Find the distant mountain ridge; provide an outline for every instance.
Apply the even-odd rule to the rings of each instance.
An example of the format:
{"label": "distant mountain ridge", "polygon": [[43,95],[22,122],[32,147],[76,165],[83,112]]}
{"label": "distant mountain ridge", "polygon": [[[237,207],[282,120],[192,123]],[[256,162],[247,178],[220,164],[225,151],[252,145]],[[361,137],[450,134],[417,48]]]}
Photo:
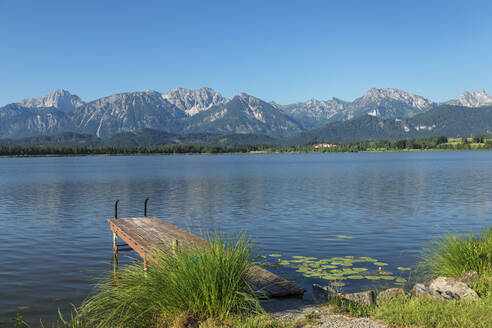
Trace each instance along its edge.
{"label": "distant mountain ridge", "polygon": [[214,106],[207,111],[203,111],[189,119],[186,126],[185,131],[204,132],[235,133],[256,133],[265,134],[277,137],[281,137],[294,134],[303,131],[303,126],[287,115],[270,104],[260,99],[244,93],[240,93],[231,100],[218,106]]}
{"label": "distant mountain ridge", "polygon": [[370,115],[384,118],[395,117],[409,117],[436,107],[437,103],[417,95],[393,88],[381,88],[383,89],[372,88],[362,96],[351,102],[344,101],[337,98],[333,98],[328,101],[320,101],[313,99],[303,103],[299,103],[278,107],[303,123],[306,129],[310,129],[315,128],[330,122],[350,120],[365,115]]}
{"label": "distant mountain ridge", "polygon": [[117,133],[137,130],[145,128],[150,128],[175,132],[179,131],[181,125],[180,120],[186,117],[185,113],[167,100],[163,98],[161,94],[155,91],[148,90],[141,92],[133,92],[117,94],[98,99],[78,108],[72,113],[73,123],[76,127],[76,131],[94,134],[99,137],[108,137]]}
{"label": "distant mountain ridge", "polygon": [[492,105],[492,97],[487,94],[484,89],[482,89],[471,93],[466,90],[458,99],[452,100],[445,102],[445,104],[457,105],[461,106],[472,107],[480,107],[485,106]]}
{"label": "distant mountain ridge", "polygon": [[[370,89],[367,93],[351,102],[338,99],[324,100],[313,99],[288,105],[280,105],[274,102],[267,102],[242,92],[229,100],[210,88],[191,89],[175,88],[166,93],[149,90],[116,94],[87,102],[63,89],[56,90],[42,97],[25,99],[19,102],[0,107],[0,138],[18,138],[43,135],[52,135],[67,131],[89,134],[102,138],[108,138],[115,134],[148,128],[175,133],[232,133],[263,134],[277,138],[290,136],[317,128],[329,123],[346,121],[368,116],[384,119],[396,117],[406,119],[436,108],[439,104],[423,97],[394,88]],[[465,92],[457,99],[448,101],[444,104],[459,105],[468,108],[486,106],[492,104],[492,99],[483,89],[475,92]]]}
{"label": "distant mountain ridge", "polygon": [[0,145],[14,146],[19,145],[44,146],[120,146],[127,147],[181,145],[208,145],[219,146],[250,145],[279,145],[292,146],[310,143],[329,142],[333,143],[376,140],[399,140],[435,136],[458,137],[463,136],[492,135],[492,106],[477,108],[470,108],[465,106],[441,105],[434,109],[405,119],[399,118],[384,119],[369,115],[365,115],[351,120],[328,123],[323,127],[300,133],[293,136],[275,139],[266,135],[242,133],[225,133],[221,134],[205,132],[197,133],[173,133],[151,129],[143,129],[136,131],[118,133],[106,138],[100,138],[94,135],[66,132],[49,136],[36,136],[19,139],[0,139]]}
{"label": "distant mountain ridge", "polygon": [[312,142],[347,142],[371,140],[394,140],[438,136],[457,137],[492,134],[492,106],[477,108],[470,108],[465,106],[441,105],[434,109],[414,116],[410,118],[391,118],[385,119],[368,115],[362,116],[353,120],[328,123],[322,127],[315,129],[281,140],[280,144],[291,145],[299,145]]}

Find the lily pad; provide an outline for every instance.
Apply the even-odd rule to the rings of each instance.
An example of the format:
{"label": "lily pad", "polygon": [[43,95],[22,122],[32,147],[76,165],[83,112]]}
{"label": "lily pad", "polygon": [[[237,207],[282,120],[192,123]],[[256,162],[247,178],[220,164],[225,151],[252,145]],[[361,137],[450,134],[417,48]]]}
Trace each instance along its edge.
{"label": "lily pad", "polygon": [[366,279],[373,280],[377,280],[381,279],[381,276],[365,276]]}
{"label": "lily pad", "polygon": [[391,275],[394,273],[387,271],[379,271],[379,274],[384,275]]}
{"label": "lily pad", "polygon": [[375,262],[372,264],[379,266],[386,266],[389,264],[382,262]]}
{"label": "lily pad", "polygon": [[369,257],[360,257],[356,260],[366,262],[377,262],[377,260],[373,258]]}
{"label": "lily pad", "polygon": [[381,279],[388,280],[393,280],[396,278],[393,276],[381,276]]}
{"label": "lily pad", "polygon": [[280,257],[283,255],[279,254],[269,254],[270,257]]}
{"label": "lily pad", "polygon": [[338,267],[334,265],[333,265],[322,265],[322,268],[327,269],[334,269]]}
{"label": "lily pad", "polygon": [[348,278],[339,275],[333,274],[328,274],[330,275],[326,275],[322,277],[323,279],[327,280],[336,281],[340,281],[345,280]]}
{"label": "lily pad", "polygon": [[334,282],[333,283],[332,281],[331,286],[336,287],[342,287],[346,285],[344,282],[336,281]]}
{"label": "lily pad", "polygon": [[401,271],[407,271],[412,269],[408,267],[400,267],[400,266],[396,268]]}
{"label": "lily pad", "polygon": [[355,237],[343,235],[336,235],[337,238],[342,239],[352,239]]}
{"label": "lily pad", "polygon": [[347,277],[349,279],[363,279],[365,278],[361,275],[352,275]]}

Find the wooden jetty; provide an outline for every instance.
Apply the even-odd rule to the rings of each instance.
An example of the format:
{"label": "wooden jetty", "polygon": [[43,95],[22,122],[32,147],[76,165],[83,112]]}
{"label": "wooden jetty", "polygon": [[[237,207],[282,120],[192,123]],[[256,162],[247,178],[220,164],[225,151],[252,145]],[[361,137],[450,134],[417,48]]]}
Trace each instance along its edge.
{"label": "wooden jetty", "polygon": [[[108,219],[113,235],[114,268],[117,270],[118,254],[119,247],[124,247],[128,246],[135,251],[142,257],[145,270],[147,267],[147,263],[153,261],[152,254],[155,249],[166,251],[170,251],[174,247],[181,245],[199,244],[207,241],[189,232],[179,228],[155,217],[143,217],[117,218],[116,203],[115,205],[115,217]],[[249,274],[248,280],[255,290],[259,291],[264,295],[268,297],[302,297],[306,290],[294,283],[280,277],[258,266],[253,266]],[[117,245],[118,237],[124,241],[127,245]]]}

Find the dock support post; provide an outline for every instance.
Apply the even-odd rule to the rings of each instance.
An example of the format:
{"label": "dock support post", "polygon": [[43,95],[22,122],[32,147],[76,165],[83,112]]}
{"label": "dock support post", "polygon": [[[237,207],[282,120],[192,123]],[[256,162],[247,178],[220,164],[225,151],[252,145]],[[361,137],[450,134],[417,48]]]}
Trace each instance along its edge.
{"label": "dock support post", "polygon": [[178,242],[178,240],[173,240],[172,243],[172,250],[175,255],[176,253],[176,251],[179,245]]}
{"label": "dock support post", "polygon": [[144,217],[147,217],[147,204],[149,200],[149,198],[146,198],[144,202]]}
{"label": "dock support post", "polygon": [[113,267],[114,273],[116,273],[118,268],[118,252],[117,237],[116,233],[113,232]]}

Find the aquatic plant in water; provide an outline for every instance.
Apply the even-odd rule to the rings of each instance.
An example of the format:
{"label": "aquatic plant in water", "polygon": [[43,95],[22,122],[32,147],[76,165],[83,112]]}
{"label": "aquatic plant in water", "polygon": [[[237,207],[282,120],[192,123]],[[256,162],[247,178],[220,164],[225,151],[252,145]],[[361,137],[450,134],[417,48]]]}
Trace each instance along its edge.
{"label": "aquatic plant in water", "polygon": [[[357,257],[350,255],[343,257],[334,257],[322,259],[307,256],[295,255],[290,258],[283,258],[281,254],[270,254],[268,258],[275,258],[276,263],[259,263],[268,266],[279,266],[294,269],[299,276],[292,280],[301,281],[310,278],[316,278],[330,281],[331,286],[342,287],[347,283],[343,281],[363,280],[376,281],[378,280],[391,282],[396,285],[405,285],[407,280],[400,276],[396,276],[393,272],[381,269],[383,267],[388,268],[389,264],[370,257],[365,256]],[[405,272],[411,269],[404,267],[395,268],[400,272]],[[337,237],[348,239],[348,236],[337,235]],[[292,279],[292,274],[288,275]]]}

